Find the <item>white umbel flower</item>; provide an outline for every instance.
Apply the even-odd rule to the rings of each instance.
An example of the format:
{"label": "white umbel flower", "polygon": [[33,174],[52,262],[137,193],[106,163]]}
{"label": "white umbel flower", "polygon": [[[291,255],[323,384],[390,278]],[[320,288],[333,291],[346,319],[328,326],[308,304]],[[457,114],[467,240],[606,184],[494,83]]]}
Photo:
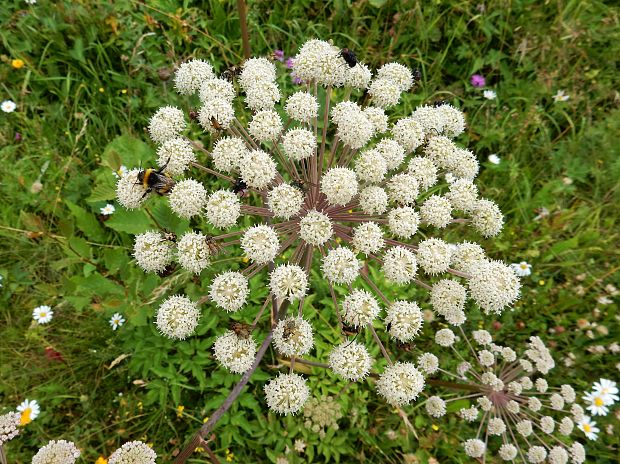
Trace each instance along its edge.
{"label": "white umbel flower", "polygon": [[433,136],[428,141],[424,149],[425,155],[435,163],[439,167],[443,169],[450,170],[456,165],[457,153],[460,148],[453,143],[449,138],[442,136]]}
{"label": "white umbel flower", "polygon": [[341,86],[346,82],[347,71],[349,67],[340,55],[340,50],[336,47],[324,41],[313,39],[303,44],[293,61],[293,71],[295,75],[304,81],[310,81],[315,80],[320,84],[326,86]]}
{"label": "white umbel flower", "polygon": [[450,138],[455,138],[464,132],[465,126],[465,119],[463,114],[460,110],[449,104],[444,104],[437,107],[437,110],[441,115],[443,122],[443,134]]}
{"label": "white umbel flower", "polygon": [[229,173],[238,169],[242,159],[249,152],[243,139],[236,137],[224,137],[217,140],[211,154],[213,165],[218,171]]}
{"label": "white umbel flower", "polygon": [[468,283],[471,296],[478,305],[484,310],[486,314],[500,314],[505,307],[511,304],[518,298],[520,291],[520,284],[519,280],[512,269],[499,261],[495,261],[483,260],[469,266],[468,271],[472,276]]}
{"label": "white umbel flower", "polygon": [[51,440],[48,444],[39,449],[37,453],[33,457],[32,464],[74,464],[81,453],[74,443],[66,440]]}
{"label": "white umbel flower", "polygon": [[425,191],[437,183],[437,168],[431,160],[427,158],[417,156],[419,157],[413,157],[409,160],[408,169],[409,174],[416,178],[421,190]]}
{"label": "white umbel flower", "polygon": [[452,220],[452,206],[450,202],[447,198],[437,195],[432,195],[426,199],[420,208],[420,214],[423,221],[438,228],[444,228],[450,224]]}
{"label": "white umbel flower", "polygon": [[458,179],[449,185],[449,191],[444,195],[450,202],[455,209],[467,212],[471,211],[474,207],[478,198],[478,189],[469,179]]}
{"label": "white umbel flower", "polygon": [[177,259],[182,267],[194,273],[198,274],[209,265],[210,250],[207,237],[199,232],[187,232],[177,241]]}
{"label": "white umbel flower", "polygon": [[214,134],[223,129],[228,129],[235,116],[234,109],[231,102],[230,102],[224,98],[213,98],[203,103],[203,104],[198,113],[198,120],[201,126],[209,133]]}
{"label": "white umbel flower", "polygon": [[507,443],[503,444],[502,444],[500,448],[498,453],[501,458],[505,461],[512,461],[516,457],[518,452],[517,448],[514,445]]}
{"label": "white umbel flower", "polygon": [[242,89],[245,90],[259,82],[272,82],[276,80],[276,67],[270,60],[262,57],[255,57],[247,60],[243,63],[242,70],[238,78],[238,81]]}
{"label": "white umbel flower", "polygon": [[282,138],[282,147],[286,155],[292,160],[297,161],[311,157],[316,152],[317,144],[316,138],[313,132],[307,129],[300,128],[298,129],[290,129]]}
{"label": "white umbel flower", "polygon": [[490,346],[493,342],[492,336],[491,335],[488,331],[484,330],[476,330],[472,332],[472,337],[476,342],[477,343],[483,346]]}
{"label": "white umbel flower", "polygon": [[490,200],[483,199],[479,199],[471,206],[471,225],[480,233],[485,237],[490,237],[499,234],[503,226],[503,216],[497,204]]}
{"label": "white umbel flower", "polygon": [[358,90],[363,90],[367,88],[372,76],[370,69],[364,64],[358,62],[354,67],[348,67],[345,77],[344,85],[351,87]]}
{"label": "white umbel flower", "polygon": [[437,396],[432,396],[425,402],[425,408],[428,414],[433,417],[438,418],[443,417],[446,413],[446,404],[444,400]]}
{"label": "white umbel flower", "polygon": [[116,187],[116,195],[117,199],[121,205],[128,209],[137,209],[148,199],[149,195],[143,185],[138,180],[139,169],[132,169],[118,179]]}
{"label": "white umbel flower", "polygon": [[420,216],[413,208],[406,206],[392,209],[388,214],[388,226],[392,233],[399,237],[407,239],[411,238],[417,232],[420,221]]}
{"label": "white umbel flower", "polygon": [[362,264],[356,257],[355,253],[346,247],[339,247],[329,251],[323,260],[322,268],[324,275],[330,282],[340,284],[351,284],[357,277]]}
{"label": "white umbel flower", "polygon": [[328,216],[320,212],[311,209],[299,222],[300,228],[299,235],[307,243],[317,246],[321,246],[329,240],[333,234],[332,223]]}
{"label": "white umbel flower", "polygon": [[559,446],[553,446],[549,452],[548,459],[549,464],[564,464],[568,463],[569,458],[569,454],[563,447]]}
{"label": "white umbel flower", "polygon": [[442,329],[437,331],[435,335],[435,342],[439,345],[445,347],[449,347],[453,345],[456,339],[453,331],[449,329]]}
{"label": "white umbel flower", "polygon": [[400,205],[413,205],[419,193],[419,185],[417,179],[412,175],[405,173],[400,173],[391,177],[387,183],[387,190],[390,200]]}
{"label": "white umbel flower", "polygon": [[286,299],[292,302],[305,296],[308,287],[307,276],[303,269],[299,265],[283,264],[276,267],[270,274],[270,288],[272,293],[279,299]]}
{"label": "white umbel flower", "polygon": [[256,355],[256,344],[251,337],[245,338],[240,337],[234,331],[230,330],[215,339],[213,347],[215,359],[219,362],[226,368],[232,372],[238,374],[244,374],[252,365]]}
{"label": "white umbel flower", "polygon": [[479,244],[468,242],[463,242],[455,246],[452,251],[452,266],[457,270],[468,273],[471,266],[477,265],[479,261],[486,259],[484,250]]}
{"label": "white umbel flower", "polygon": [[269,154],[262,150],[257,149],[249,152],[244,155],[240,163],[240,175],[243,181],[249,186],[260,190],[265,188],[275,179],[277,172],[277,166]]}
{"label": "white umbel flower", "polygon": [[585,448],[579,442],[574,442],[570,448],[570,453],[573,464],[580,464],[584,462],[586,457]]}
{"label": "white umbel flower", "polygon": [[407,342],[417,336],[423,325],[423,318],[422,313],[417,303],[401,300],[395,302],[388,308],[385,320],[386,327],[389,327],[388,333],[393,337],[402,342]]}
{"label": "white umbel flower", "polygon": [[295,374],[284,374],[280,373],[278,377],[269,381],[264,387],[267,405],[272,410],[277,413],[287,415],[297,413],[303,406],[309,397],[310,391],[305,379],[301,375]]}
{"label": "white umbel flower", "polygon": [[272,227],[260,224],[252,227],[246,230],[241,239],[241,247],[247,257],[257,264],[264,264],[273,261],[278,252],[280,245],[277,233]]}
{"label": "white umbel flower", "polygon": [[353,149],[357,149],[361,148],[372,138],[374,131],[374,126],[364,112],[359,109],[352,110],[348,109],[343,113],[336,123],[337,127],[337,135],[342,142]]}
{"label": "white umbel flower", "polygon": [[357,159],[355,165],[355,172],[358,179],[362,182],[373,184],[381,182],[384,178],[387,172],[387,164],[381,153],[375,149],[362,151]]}
{"label": "white umbel flower", "polygon": [[377,301],[372,294],[364,290],[357,289],[353,289],[351,293],[346,296],[342,304],[343,315],[342,316],[345,323],[350,326],[357,327],[362,327],[372,322],[378,315],[381,309]]}
{"label": "white umbel flower", "polygon": [[400,144],[408,154],[414,151],[424,142],[424,134],[422,126],[415,120],[411,118],[402,118],[393,126],[392,131],[395,141]]}
{"label": "white umbel flower", "polygon": [[424,374],[428,375],[432,375],[436,373],[439,368],[439,362],[438,357],[431,353],[423,353],[418,359],[418,367]]}
{"label": "white umbel flower", "polygon": [[424,105],[416,108],[412,113],[410,117],[418,122],[422,127],[425,134],[434,135],[441,135],[443,131],[445,120],[443,114],[444,113],[434,106],[430,105]]}
{"label": "white umbel flower", "polygon": [[388,130],[388,117],[383,109],[375,107],[369,106],[362,111],[366,116],[373,126],[373,130],[375,134],[382,134]]}
{"label": "white umbel flower", "polygon": [[447,271],[451,261],[452,251],[449,244],[440,239],[432,238],[423,241],[419,243],[417,254],[418,262],[423,269],[427,274],[434,275]]}
{"label": "white umbel flower", "polygon": [[464,286],[452,279],[443,279],[434,283],[431,290],[430,301],[435,312],[445,318],[452,318],[452,315],[463,312],[467,296],[467,292]]}
{"label": "white umbel flower", "polygon": [[235,271],[227,271],[215,277],[211,285],[209,295],[217,306],[227,311],[232,312],[238,311],[246,303],[249,292],[248,280],[241,272]]}
{"label": "white umbel flower", "polygon": [[378,224],[371,222],[365,222],[353,228],[352,239],[351,243],[356,251],[363,253],[366,255],[376,253],[384,247],[385,241],[383,237],[383,232]]}
{"label": "white umbel flower", "polygon": [[415,400],[424,387],[424,377],[415,367],[414,363],[407,363],[399,362],[391,366],[388,366],[380,376],[377,382],[377,391],[388,403],[394,406],[402,406]]}
{"label": "white umbel flower", "polygon": [[392,62],[383,65],[377,72],[377,79],[387,79],[395,83],[398,87],[400,91],[405,92],[411,88],[414,82],[412,72],[406,67],[396,62]]}
{"label": "white umbel flower", "polygon": [[378,186],[368,186],[361,190],[358,198],[360,207],[364,213],[371,215],[382,214],[388,209],[388,196],[384,189]]}
{"label": "white umbel flower", "polygon": [[458,413],[461,418],[467,422],[473,422],[478,419],[477,418],[479,414],[479,410],[475,407],[470,407],[472,408],[464,408],[460,409]]}
{"label": "white umbel flower", "polygon": [[397,83],[389,79],[381,78],[372,81],[367,92],[372,97],[371,104],[384,109],[398,104],[400,99],[401,91]]}
{"label": "white umbel flower", "polygon": [[18,427],[20,426],[21,419],[21,415],[17,412],[10,412],[0,416],[0,446],[9,441],[19,434],[20,431]]}
{"label": "white umbel flower", "polygon": [[280,184],[268,192],[267,197],[267,205],[271,212],[278,218],[289,219],[297,214],[300,210],[304,202],[304,193],[299,189],[287,184]]}
{"label": "white umbel flower", "polygon": [[483,456],[486,450],[486,445],[482,440],[478,439],[467,439],[463,444],[464,449],[467,456],[474,458],[479,458]]}
{"label": "white umbel flower", "polygon": [[559,427],[559,431],[562,435],[567,436],[568,436],[573,432],[574,426],[574,422],[568,417],[564,417],[561,421]]}
{"label": "white umbel flower", "polygon": [[208,62],[197,59],[193,59],[180,65],[174,76],[174,82],[176,90],[182,95],[190,95],[196,93],[200,88],[204,81],[215,78],[213,68]]}
{"label": "white umbel flower", "polygon": [[205,105],[216,99],[222,99],[230,103],[231,103],[236,95],[235,89],[231,82],[221,78],[213,78],[204,81],[201,85],[199,91],[199,97],[201,101]]}
{"label": "white umbel flower", "polygon": [[357,381],[362,379],[369,373],[372,363],[372,359],[368,351],[365,346],[354,341],[342,343],[335,347],[330,354],[328,363],[330,368],[339,376],[350,381]]}
{"label": "white umbel flower", "polygon": [[157,312],[156,320],[156,324],[162,334],[175,339],[184,339],[193,334],[194,331],[198,324],[200,316],[200,311],[196,303],[192,302],[188,297],[177,295],[173,295],[166,299],[160,306]]}
{"label": "white umbel flower", "polygon": [[275,105],[281,98],[281,94],[278,85],[274,82],[259,81],[245,89],[246,96],[245,101],[247,107],[254,111],[269,110],[273,110]]}
{"label": "white umbel flower", "polygon": [[328,170],[324,175],[321,181],[321,192],[325,194],[329,203],[333,205],[346,205],[358,193],[358,184],[355,172],[347,168],[336,167]]}
{"label": "white umbel flower", "polygon": [[177,137],[186,127],[185,117],[183,111],[175,107],[170,106],[166,106],[159,109],[153,116],[150,121],[148,129],[151,139],[157,143],[163,143],[169,139]]}
{"label": "white umbel flower", "polygon": [[537,446],[533,446],[528,450],[527,455],[528,462],[534,464],[541,463],[545,460],[547,456],[547,452],[545,447],[536,445]]}
{"label": "white umbel flower", "polygon": [[176,183],[169,196],[169,203],[173,212],[183,218],[188,219],[194,216],[200,215],[207,201],[207,193],[205,187],[199,182],[193,179],[186,179]]}
{"label": "white umbel flower", "polygon": [[109,459],[108,464],[155,464],[157,455],[148,445],[140,441],[131,441],[133,442],[128,442],[123,445],[112,454]]}
{"label": "white umbel flower", "polygon": [[295,356],[302,356],[310,352],[314,345],[314,341],[312,327],[307,321],[300,317],[289,317],[278,322],[273,332],[273,342],[278,352],[283,355],[288,357]]}
{"label": "white umbel flower", "polygon": [[289,96],[286,102],[285,110],[289,117],[303,123],[307,123],[318,116],[319,105],[316,98],[311,93],[300,91]]}
{"label": "white umbel flower", "polygon": [[503,434],[506,430],[506,425],[502,419],[497,417],[494,417],[488,420],[487,429],[489,435],[494,436],[498,436]]}
{"label": "white umbel flower", "polygon": [[241,205],[236,194],[227,190],[220,190],[212,193],[209,197],[206,204],[206,216],[210,224],[218,228],[227,228],[235,224],[240,214]]}
{"label": "white umbel flower", "polygon": [[137,235],[135,238],[133,255],[139,266],[147,272],[161,272],[172,262],[174,249],[172,242],[167,240],[158,232],[150,231]]}
{"label": "white umbel flower", "polygon": [[277,139],[283,128],[281,119],[277,112],[270,110],[264,110],[256,113],[250,122],[248,126],[249,133],[259,141],[263,142],[266,141],[271,141]]}
{"label": "white umbel flower", "polygon": [[543,416],[540,420],[540,427],[543,432],[547,434],[552,434],[555,428],[555,423],[553,418],[549,416]]}
{"label": "white umbel flower", "polygon": [[401,246],[397,246],[388,249],[385,254],[383,260],[382,271],[388,280],[399,285],[403,285],[411,282],[415,277],[417,270],[417,262],[415,254],[406,248]]}
{"label": "white umbel flower", "polygon": [[479,164],[474,154],[470,150],[459,148],[454,154],[450,168],[450,173],[457,178],[472,180],[477,176],[479,169]]}
{"label": "white umbel flower", "polygon": [[196,158],[190,140],[178,137],[165,141],[160,147],[157,152],[158,157],[157,162],[158,166],[166,168],[163,170],[173,176],[181,174],[188,168],[191,162],[195,162]]}
{"label": "white umbel flower", "polygon": [[383,138],[377,144],[375,148],[383,157],[386,163],[388,170],[393,170],[399,168],[405,157],[405,150],[396,140],[388,138]]}

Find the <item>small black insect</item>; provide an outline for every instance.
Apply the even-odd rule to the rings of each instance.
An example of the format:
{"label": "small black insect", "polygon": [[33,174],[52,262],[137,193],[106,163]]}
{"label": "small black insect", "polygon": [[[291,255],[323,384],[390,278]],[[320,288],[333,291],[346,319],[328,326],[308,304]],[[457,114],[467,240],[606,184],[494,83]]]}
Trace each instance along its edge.
{"label": "small black insect", "polygon": [[414,82],[418,82],[421,81],[422,77],[422,76],[421,72],[419,68],[415,68],[413,71],[413,76]]}
{"label": "small black insect", "polygon": [[189,119],[192,120],[197,120],[198,118],[199,112],[193,109],[189,111]]}
{"label": "small black insect", "polygon": [[139,171],[137,177],[137,184],[142,185],[145,190],[143,197],[152,192],[154,192],[160,195],[168,195],[175,185],[175,182],[169,174],[164,172],[170,160],[170,158],[160,169],[156,170],[152,168],[149,168]]}
{"label": "small black insect", "polygon": [[213,256],[217,255],[221,251],[221,247],[212,236],[208,235],[207,235],[205,239],[205,242],[209,250],[211,256]]}
{"label": "small black insect", "polygon": [[434,101],[432,104],[433,107],[439,107],[444,105],[449,104],[449,102],[445,100],[436,100],[438,101]]}
{"label": "small black insect", "polygon": [[347,48],[344,48],[340,50],[339,54],[344,60],[351,68],[355,67],[358,62],[356,55],[353,51]]}
{"label": "small black insect", "polygon": [[342,327],[342,331],[345,335],[349,336],[353,336],[353,339],[349,341],[349,343],[345,346],[348,346],[355,341],[360,332],[361,327],[357,327],[349,326],[343,323]]}
{"label": "small black insect", "polygon": [[410,352],[414,350],[416,347],[417,346],[413,343],[407,343],[398,341],[396,344],[396,345],[398,349],[406,352]]}
{"label": "small black insect", "polygon": [[169,230],[164,229],[161,233],[163,240],[169,241],[175,243],[176,243],[177,239],[177,235],[173,232],[167,231]]}
{"label": "small black insect", "polygon": [[235,79],[234,78],[241,74],[242,70],[242,67],[240,66],[233,65],[228,68],[221,74],[221,78],[225,79],[231,82]]}
{"label": "small black insect", "polygon": [[234,183],[232,188],[234,193],[238,195],[242,198],[247,197],[249,194],[248,187],[246,183],[241,179],[239,178],[240,179],[236,179]]}
{"label": "small black insect", "polygon": [[175,271],[176,267],[177,266],[173,263],[168,265],[161,271],[157,272],[158,276],[161,277],[165,277],[169,276]]}

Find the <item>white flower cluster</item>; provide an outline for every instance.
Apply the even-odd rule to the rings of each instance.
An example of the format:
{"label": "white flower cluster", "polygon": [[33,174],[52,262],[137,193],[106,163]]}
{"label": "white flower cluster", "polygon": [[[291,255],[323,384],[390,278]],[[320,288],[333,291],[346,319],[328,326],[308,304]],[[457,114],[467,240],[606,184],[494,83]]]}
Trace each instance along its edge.
{"label": "white flower cluster", "polygon": [[39,449],[32,460],[32,464],[57,464],[55,463],[71,464],[75,463],[81,453],[77,448],[74,443],[64,440],[51,440],[48,444]]}

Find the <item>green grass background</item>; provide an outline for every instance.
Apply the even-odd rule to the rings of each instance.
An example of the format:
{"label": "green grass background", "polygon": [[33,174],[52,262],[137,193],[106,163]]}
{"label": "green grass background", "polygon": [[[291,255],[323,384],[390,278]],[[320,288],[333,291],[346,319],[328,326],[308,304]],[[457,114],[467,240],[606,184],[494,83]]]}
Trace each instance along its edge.
{"label": "green grass background", "polygon": [[[240,32],[235,1],[55,1],[39,0],[36,5],[10,0],[0,10],[0,100],[11,99],[18,104],[15,113],[0,113],[0,273],[3,277],[0,293],[0,406],[10,410],[25,398],[38,399],[43,413],[6,447],[10,462],[26,462],[48,439],[69,438],[83,449],[84,462],[93,462],[131,438],[151,442],[165,463],[218,404],[238,378],[218,369],[208,353],[216,332],[226,326],[227,318],[214,313],[202,319],[198,337],[176,345],[158,336],[149,321],[160,298],[177,290],[200,296],[206,286],[183,273],[169,280],[146,276],[130,261],[131,235],[149,228],[150,219],[142,214],[130,217],[119,208],[111,220],[100,222],[96,214],[111,196],[114,179],[109,165],[117,152],[129,167],[153,159],[153,149],[143,129],[157,107],[178,101],[170,83],[161,79],[188,57],[208,59],[220,70],[241,60]],[[317,37],[351,48],[373,69],[392,59],[422,70],[423,84],[407,97],[395,113],[405,115],[418,104],[446,98],[466,111],[469,128],[460,141],[474,150],[482,164],[479,182],[481,194],[498,202],[507,219],[500,237],[482,242],[490,256],[510,262],[525,260],[533,265],[533,275],[524,279],[523,297],[514,310],[495,321],[478,319],[503,342],[519,342],[536,333],[550,343],[558,365],[554,374],[558,383],[570,382],[581,392],[600,376],[618,380],[618,356],[590,351],[618,340],[618,302],[598,304],[606,285],[619,283],[620,117],[619,101],[620,9],[611,2],[593,1],[343,1],[250,1],[248,13],[253,53],[260,56],[279,48],[291,56],[306,39]],[[468,462],[454,449],[469,430],[453,420],[438,422],[439,430],[414,406],[406,408],[420,439],[409,434],[396,412],[379,401],[368,384],[351,387],[339,398],[345,416],[324,440],[303,428],[303,418],[279,418],[266,413],[261,391],[265,380],[274,374],[277,360],[271,352],[244,394],[219,425],[213,448],[220,459],[238,462],[274,462],[297,437],[308,442],[307,454],[290,458],[290,462],[315,461],[366,462]],[[603,432],[596,443],[587,443],[591,462],[617,462],[618,438]],[[55,319],[47,326],[32,325],[31,310],[42,303],[55,307]],[[472,73],[483,73],[498,99],[486,100],[468,81]],[[315,394],[337,394],[341,386],[315,372],[311,382]],[[108,318],[119,310],[129,322],[117,333],[110,330]],[[185,226],[160,207],[153,214],[174,229]],[[567,102],[555,104],[552,97],[561,88],[571,97]],[[46,358],[47,346],[62,354],[63,363]],[[485,160],[494,152],[503,160],[496,167]],[[619,426],[613,415],[599,421],[603,425]],[[548,208],[549,216],[535,221],[539,208]],[[335,340],[334,329],[327,327],[321,336]],[[14,70],[11,60],[20,58],[26,65]],[[110,369],[112,361],[125,353],[129,356]],[[38,194],[30,188],[38,180],[44,187]],[[193,462],[208,462],[206,455],[197,454]],[[574,358],[572,367],[562,361],[570,353]],[[385,437],[389,430],[397,431],[395,440]]]}

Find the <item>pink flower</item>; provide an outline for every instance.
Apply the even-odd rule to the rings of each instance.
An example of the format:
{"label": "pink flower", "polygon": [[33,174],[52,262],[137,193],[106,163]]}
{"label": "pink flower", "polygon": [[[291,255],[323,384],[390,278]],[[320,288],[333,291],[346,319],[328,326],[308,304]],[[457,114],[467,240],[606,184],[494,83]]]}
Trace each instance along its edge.
{"label": "pink flower", "polygon": [[471,84],[475,87],[483,87],[487,84],[486,83],[484,76],[480,74],[475,74],[471,76]]}
{"label": "pink flower", "polygon": [[284,52],[281,50],[275,50],[273,54],[275,59],[276,59],[281,62],[285,61],[284,60]]}

